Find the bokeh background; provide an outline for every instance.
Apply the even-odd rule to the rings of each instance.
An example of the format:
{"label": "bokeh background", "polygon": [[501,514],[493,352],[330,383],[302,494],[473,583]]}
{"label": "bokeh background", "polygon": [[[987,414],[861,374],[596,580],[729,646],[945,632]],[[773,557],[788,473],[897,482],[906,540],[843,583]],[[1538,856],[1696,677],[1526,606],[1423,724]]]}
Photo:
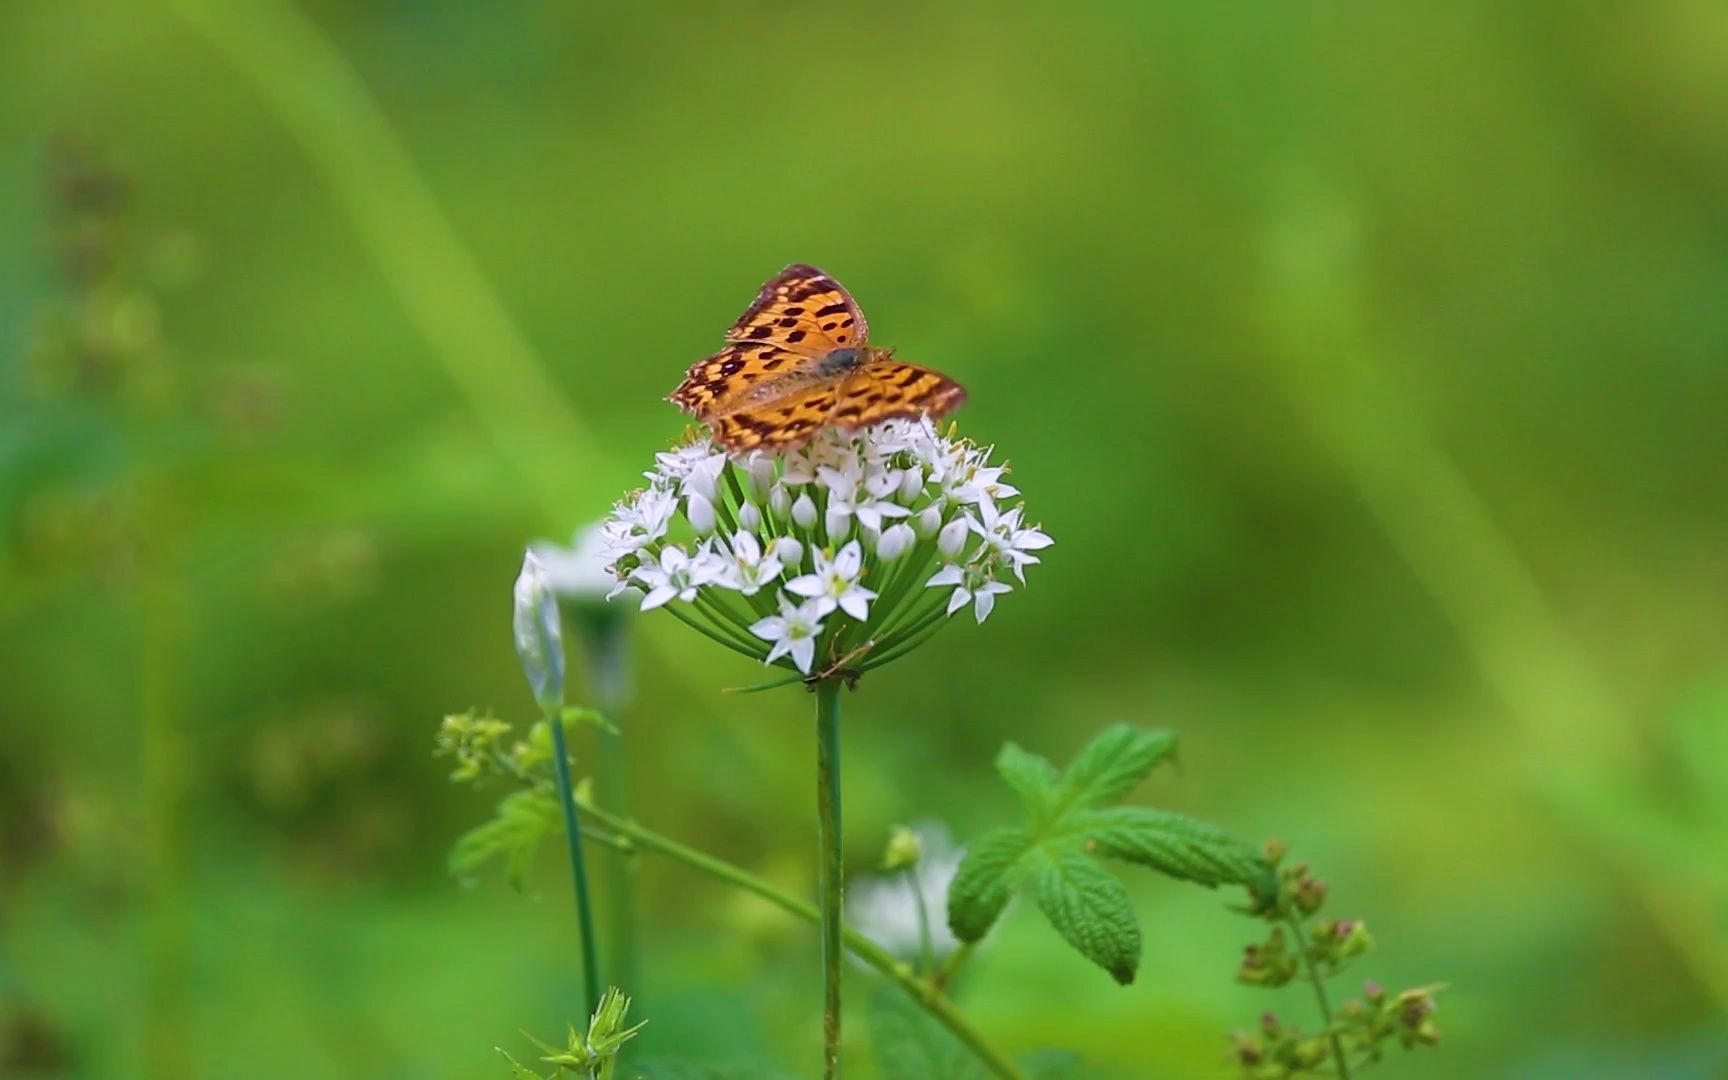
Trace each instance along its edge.
{"label": "bokeh background", "polygon": [[[444,870],[449,843],[490,809],[429,753],[440,715],[478,705],[524,721],[531,707],[508,636],[509,587],[524,543],[595,519],[685,427],[662,397],[781,264],[815,261],[857,293],[880,340],[969,384],[961,431],[999,446],[1056,546],[984,628],[959,623],[847,701],[846,826],[852,873],[869,873],[892,823],[934,817],[965,838],[1015,812],[989,763],[1005,739],[1061,760],[1111,721],[1179,728],[1186,762],[1138,797],[1292,844],[1382,943],[1360,972],[1396,986],[1443,980],[1444,1048],[1396,1060],[1389,1076],[1720,1077],[1728,1070],[1728,8],[1715,0],[1245,4],[650,5],[22,0],[0,7],[0,1074],[49,1077],[472,1077],[504,1074],[494,1045],[523,1053],[580,1011],[564,872],[549,852],[520,894],[494,875],[462,888]],[[1270,1009],[1311,1022],[1307,997],[1238,988],[1231,972],[1256,928],[1207,891],[1128,874],[1147,939],[1141,978],[1126,990],[1076,957],[1023,904],[968,970],[960,1007],[1008,1051],[1065,1046],[1119,1077],[1226,1075],[1224,1034]],[[801,694],[721,695],[757,673],[667,618],[632,622],[638,697],[621,719],[639,818],[801,891],[813,876],[812,739]],[[644,1049],[809,1076],[819,1030],[815,934],[672,864],[642,862]],[[866,1030],[849,1023],[856,1075],[872,1075]]]}

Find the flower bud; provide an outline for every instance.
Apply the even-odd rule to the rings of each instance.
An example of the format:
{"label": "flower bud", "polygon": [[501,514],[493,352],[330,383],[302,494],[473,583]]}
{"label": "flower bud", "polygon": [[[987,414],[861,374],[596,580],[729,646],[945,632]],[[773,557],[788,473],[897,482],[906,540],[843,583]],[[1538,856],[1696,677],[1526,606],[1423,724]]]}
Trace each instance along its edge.
{"label": "flower bud", "polygon": [[921,857],[921,846],[918,836],[910,829],[904,826],[896,826],[892,832],[884,854],[882,870],[886,872],[892,872],[916,865]]}
{"label": "flower bud", "polygon": [[924,480],[921,467],[915,465],[902,471],[900,476],[899,501],[904,504],[910,505],[923,490]]}
{"label": "flower bud", "polygon": [[738,509],[737,517],[740,528],[746,531],[754,533],[762,526],[762,516],[760,510],[755,502],[745,501]]}
{"label": "flower bud", "polygon": [[748,467],[749,483],[754,500],[759,502],[768,497],[773,486],[775,469],[774,457],[759,453],[752,457]]}
{"label": "flower bud", "polygon": [[697,491],[691,491],[686,498],[685,513],[691,525],[698,535],[707,535],[712,533],[716,526],[716,510],[713,503],[708,497]]}
{"label": "flower bud", "polygon": [[800,527],[806,529],[813,527],[817,519],[817,508],[813,498],[806,492],[800,494],[792,506],[791,511],[792,520]]}
{"label": "flower bud", "polygon": [[783,536],[775,539],[768,546],[767,553],[789,570],[800,567],[802,562],[803,544],[792,536]]}
{"label": "flower bud", "polygon": [[787,489],[782,486],[776,486],[770,492],[768,502],[771,516],[777,522],[783,524],[790,518],[791,498]]}
{"label": "flower bud", "polygon": [[565,670],[559,610],[539,558],[531,551],[525,553],[522,568],[514,587],[514,636],[519,659],[537,702],[544,713],[562,708]]}
{"label": "flower bud", "polygon": [[849,537],[853,519],[851,514],[841,511],[830,509],[825,516],[825,524],[828,541],[837,544]]}
{"label": "flower bud", "polygon": [[911,550],[917,540],[912,527],[903,522],[895,524],[884,530],[877,544],[876,553],[882,561],[887,562],[896,560]]}
{"label": "flower bud", "polygon": [[958,557],[963,549],[969,532],[968,524],[965,518],[957,518],[941,528],[938,540],[938,551],[945,560],[952,560]]}
{"label": "flower bud", "polygon": [[922,510],[913,518],[913,526],[918,539],[927,540],[936,536],[942,525],[943,507],[942,501],[939,499]]}

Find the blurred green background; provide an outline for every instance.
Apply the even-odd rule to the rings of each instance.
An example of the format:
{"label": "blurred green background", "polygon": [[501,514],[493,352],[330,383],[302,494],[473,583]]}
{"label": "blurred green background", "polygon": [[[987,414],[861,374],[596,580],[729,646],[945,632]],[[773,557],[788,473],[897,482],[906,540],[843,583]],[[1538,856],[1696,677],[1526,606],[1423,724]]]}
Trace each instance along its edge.
{"label": "blurred green background", "polygon": [[[1234,4],[647,5],[13,0],[0,20],[0,1075],[459,1077],[503,1075],[494,1045],[524,1052],[521,1028],[555,1039],[580,997],[563,872],[549,854],[521,895],[493,876],[463,889],[443,869],[449,843],[490,809],[429,754],[439,716],[475,705],[525,720],[531,707],[508,637],[508,593],[524,543],[596,518],[685,426],[663,396],[780,265],[812,260],[857,294],[880,342],[956,375],[973,391],[960,430],[997,446],[1056,545],[984,628],[961,622],[847,700],[846,827],[852,873],[869,872],[892,823],[934,816],[965,838],[1015,812],[988,766],[1005,739],[1061,760],[1110,721],[1177,727],[1186,765],[1139,796],[1293,845],[1382,942],[1361,972],[1395,986],[1442,980],[1443,1048],[1395,1061],[1391,1076],[1728,1076],[1728,7],[1715,0]],[[1231,972],[1255,928],[1206,891],[1130,874],[1147,960],[1128,990],[1076,957],[1023,904],[969,970],[959,1006],[1007,1051],[1062,1045],[1123,1077],[1225,1075],[1226,1033],[1270,1009],[1310,1022],[1306,996],[1236,987]],[[813,877],[812,742],[803,695],[722,696],[758,673],[667,618],[635,620],[638,700],[623,718],[639,817],[805,893]],[[815,934],[672,864],[642,862],[645,1051],[813,1073],[819,1016]],[[871,1076],[859,970],[848,1033],[857,1076]]]}

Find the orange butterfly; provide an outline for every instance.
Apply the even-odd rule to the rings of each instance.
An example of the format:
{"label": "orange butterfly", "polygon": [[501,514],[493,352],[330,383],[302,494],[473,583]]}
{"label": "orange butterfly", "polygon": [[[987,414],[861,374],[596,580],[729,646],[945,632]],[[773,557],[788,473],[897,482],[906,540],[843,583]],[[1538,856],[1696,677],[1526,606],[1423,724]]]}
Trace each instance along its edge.
{"label": "orange butterfly", "polygon": [[967,393],[958,383],[937,371],[892,360],[892,350],[869,346],[867,321],[848,292],[826,273],[806,264],[792,264],[763,286],[754,301],[726,334],[727,346],[695,364],[669,399],[711,426],[715,440],[730,450],[783,450],[801,445],[825,428],[859,429],[892,418],[939,417],[962,405]]}

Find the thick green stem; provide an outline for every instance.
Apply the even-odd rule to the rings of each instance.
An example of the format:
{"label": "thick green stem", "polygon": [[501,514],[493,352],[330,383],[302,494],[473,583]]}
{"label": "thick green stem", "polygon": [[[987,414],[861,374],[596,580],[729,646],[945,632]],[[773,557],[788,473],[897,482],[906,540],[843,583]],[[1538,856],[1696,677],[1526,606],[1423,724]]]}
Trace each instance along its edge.
{"label": "thick green stem", "polygon": [[820,861],[819,886],[824,987],[824,1077],[833,1080],[840,1075],[841,986],[843,911],[843,866],[841,828],[841,787],[839,733],[839,679],[828,679],[816,684],[817,712],[817,791]]}
{"label": "thick green stem", "polygon": [[588,1015],[592,1016],[598,1007],[600,994],[597,953],[590,895],[577,815],[577,808],[571,781],[565,734],[561,717],[554,713],[546,717],[552,733],[555,772],[564,821],[582,951],[582,965]]}
{"label": "thick green stem", "polygon": [[1339,1034],[1334,1027],[1333,1013],[1325,985],[1323,975],[1310,950],[1308,940],[1299,915],[1290,911],[1286,916],[1287,923],[1291,928],[1304,968],[1310,979],[1327,1034],[1337,1075],[1343,1080],[1350,1080],[1351,1073]]}
{"label": "thick green stem", "polygon": [[[1031,1080],[1025,1071],[990,1045],[958,1014],[933,982],[921,979],[881,947],[857,931],[842,928],[842,941],[854,956],[898,986],[908,997],[955,1037],[999,1080]],[[584,808],[588,816],[641,850],[655,853],[756,895],[789,914],[813,924],[822,920],[817,906],[792,895],[741,868],[663,836],[630,820],[592,806]],[[957,966],[952,959],[945,971]]]}

